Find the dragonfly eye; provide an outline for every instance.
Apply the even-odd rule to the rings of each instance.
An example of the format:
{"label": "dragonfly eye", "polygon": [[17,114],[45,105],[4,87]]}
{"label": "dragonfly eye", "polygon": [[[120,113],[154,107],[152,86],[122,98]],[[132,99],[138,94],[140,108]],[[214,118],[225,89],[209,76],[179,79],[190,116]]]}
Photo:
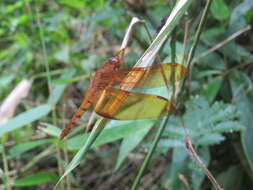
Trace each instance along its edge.
{"label": "dragonfly eye", "polygon": [[119,62],[118,61],[118,59],[114,57],[112,57],[111,59],[110,57],[110,62],[115,63]]}

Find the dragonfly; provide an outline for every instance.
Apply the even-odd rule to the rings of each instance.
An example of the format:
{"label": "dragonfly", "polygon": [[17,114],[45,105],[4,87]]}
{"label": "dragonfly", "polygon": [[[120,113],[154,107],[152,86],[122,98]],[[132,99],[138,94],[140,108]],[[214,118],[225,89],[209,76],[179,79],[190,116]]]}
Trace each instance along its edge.
{"label": "dragonfly", "polygon": [[[186,74],[186,68],[182,65],[174,63],[161,64],[145,67],[138,67],[122,70],[120,68],[123,63],[123,58],[125,53],[125,49],[121,49],[115,56],[107,60],[103,67],[98,70],[93,77],[91,75],[91,81],[81,104],[77,110],[74,113],[72,117],[60,134],[60,139],[64,139],[71,129],[77,122],[82,115],[90,108],[92,108],[99,115],[109,119],[118,120],[126,120],[149,119],[158,118],[172,114],[174,110],[172,103],[166,98],[159,96],[136,92],[131,92],[132,89],[152,88],[162,86],[166,86],[172,82],[181,80]],[[115,87],[117,84],[119,88]]]}

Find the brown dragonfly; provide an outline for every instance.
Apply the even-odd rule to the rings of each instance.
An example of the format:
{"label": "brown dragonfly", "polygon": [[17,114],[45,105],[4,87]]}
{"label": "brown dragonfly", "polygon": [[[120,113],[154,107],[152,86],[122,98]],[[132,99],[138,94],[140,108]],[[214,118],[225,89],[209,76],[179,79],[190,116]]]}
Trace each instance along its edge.
{"label": "brown dragonfly", "polygon": [[[121,65],[123,64],[123,58],[125,49],[122,49],[113,57],[108,60],[103,67],[99,69],[91,80],[90,85],[85,95],[81,104],[63,130],[59,139],[63,139],[77,122],[82,115],[91,107],[98,114],[106,118],[117,120],[127,120],[148,119],[157,118],[169,115],[173,113],[174,108],[171,102],[165,98],[159,96],[135,92],[131,92],[131,89],[136,88],[152,88],[162,86],[166,86],[170,83],[182,79],[186,73],[186,68],[180,64],[172,63],[162,64],[146,67],[137,67],[126,70],[119,70]],[[120,87],[116,89],[115,84]]]}

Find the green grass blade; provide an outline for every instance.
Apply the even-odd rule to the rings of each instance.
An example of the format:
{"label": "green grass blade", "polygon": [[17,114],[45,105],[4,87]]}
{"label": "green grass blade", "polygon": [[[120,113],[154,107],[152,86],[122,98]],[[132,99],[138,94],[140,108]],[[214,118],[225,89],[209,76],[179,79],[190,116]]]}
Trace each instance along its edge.
{"label": "green grass blade", "polygon": [[[84,145],[78,152],[74,157],[66,169],[64,173],[56,184],[54,189],[56,189],[61,180],[66,176],[75,168],[78,166],[84,157],[86,153],[87,153],[91,146],[94,142],[101,132],[103,130],[100,128],[96,128],[99,126],[95,125],[90,135]],[[102,120],[101,122],[103,122]]]}
{"label": "green grass blade", "polygon": [[47,115],[51,110],[51,106],[49,104],[46,104],[33,108],[29,110],[18,115],[12,119],[7,123],[2,125],[0,125],[0,136],[1,136],[5,133],[10,132],[14,130],[18,129],[25,126],[26,125],[41,118],[42,117]]}
{"label": "green grass blade", "polygon": [[32,176],[30,176],[15,180],[13,184],[15,186],[20,187],[24,187],[37,185],[46,183],[50,182],[54,182],[56,181],[58,177],[54,173],[48,172],[39,172]]}

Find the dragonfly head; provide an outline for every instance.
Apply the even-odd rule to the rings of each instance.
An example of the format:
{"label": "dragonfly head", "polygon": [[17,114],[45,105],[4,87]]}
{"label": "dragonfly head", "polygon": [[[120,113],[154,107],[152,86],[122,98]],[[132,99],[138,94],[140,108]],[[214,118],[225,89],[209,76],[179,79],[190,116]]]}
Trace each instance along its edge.
{"label": "dragonfly head", "polygon": [[111,58],[110,58],[109,62],[116,68],[118,68],[122,65],[123,61],[124,54],[125,50],[125,48],[121,49],[117,54],[117,55]]}

